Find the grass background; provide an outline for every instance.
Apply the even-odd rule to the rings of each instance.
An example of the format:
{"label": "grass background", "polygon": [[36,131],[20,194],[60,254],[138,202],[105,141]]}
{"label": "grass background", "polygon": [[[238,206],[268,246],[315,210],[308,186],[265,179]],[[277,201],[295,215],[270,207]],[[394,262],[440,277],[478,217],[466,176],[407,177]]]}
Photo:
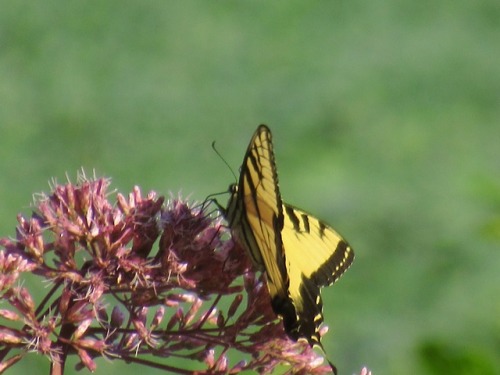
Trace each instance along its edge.
{"label": "grass background", "polygon": [[[79,168],[112,178],[114,188],[126,193],[137,183],[145,192],[152,189],[162,194],[181,191],[198,200],[227,188],[234,178],[210,147],[212,141],[236,171],[257,124],[266,123],[273,129],[282,193],[286,200],[323,218],[347,237],[357,253],[354,265],[335,287],[324,290],[325,314],[330,331],[323,344],[342,374],[353,374],[366,364],[377,374],[500,374],[500,172],[500,4],[497,0],[467,1],[402,1],[386,0],[341,2],[263,1],[106,1],[1,1],[0,9],[0,236],[13,235],[17,212],[28,212],[33,192],[48,191],[48,181],[54,177],[64,183],[66,172],[74,179]],[[8,373],[46,372],[48,361],[31,355]],[[98,373],[137,373],[141,368],[99,361]]]}

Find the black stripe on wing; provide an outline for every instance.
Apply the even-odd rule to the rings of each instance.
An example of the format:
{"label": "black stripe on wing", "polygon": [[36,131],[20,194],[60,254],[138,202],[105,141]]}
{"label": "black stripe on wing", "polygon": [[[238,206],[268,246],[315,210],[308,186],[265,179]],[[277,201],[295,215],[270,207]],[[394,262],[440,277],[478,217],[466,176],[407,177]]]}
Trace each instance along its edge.
{"label": "black stripe on wing", "polygon": [[310,277],[316,283],[320,286],[328,286],[335,282],[351,265],[354,259],[354,253],[348,243],[343,240],[339,241],[335,250],[332,254]]}
{"label": "black stripe on wing", "polygon": [[[320,286],[328,286],[335,282],[349,267],[354,259],[354,253],[352,249],[346,241],[332,229],[320,220],[288,204],[284,204],[284,212],[292,224],[294,231],[301,235],[307,234],[316,235],[323,239],[330,236],[328,245],[331,243],[336,247],[328,250],[331,254],[324,260],[322,264],[318,264],[316,271],[308,276]],[[314,251],[314,249],[302,249],[307,257],[307,251]]]}

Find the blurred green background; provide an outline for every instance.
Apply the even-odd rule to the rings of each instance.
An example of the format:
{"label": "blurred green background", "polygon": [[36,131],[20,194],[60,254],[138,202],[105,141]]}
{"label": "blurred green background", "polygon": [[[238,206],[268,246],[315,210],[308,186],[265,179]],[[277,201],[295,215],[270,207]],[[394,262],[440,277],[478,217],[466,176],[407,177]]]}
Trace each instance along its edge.
{"label": "blurred green background", "polygon": [[[17,212],[28,212],[33,193],[47,191],[50,178],[64,182],[66,173],[74,180],[78,169],[113,178],[113,187],[126,194],[135,185],[164,194],[180,192],[201,201],[209,194],[225,190],[234,177],[211,149],[212,140],[236,172],[253,131],[259,123],[267,123],[273,131],[282,193],[286,200],[328,221],[352,243],[358,259],[337,286],[324,290],[325,320],[331,329],[323,344],[341,374],[357,373],[367,364],[377,374],[500,374],[500,6],[498,0],[471,1],[376,1],[281,1],[141,1],[0,1],[0,236],[14,235]],[[8,373],[47,373],[48,361],[32,354]],[[143,368],[98,361],[98,373],[138,373]]]}

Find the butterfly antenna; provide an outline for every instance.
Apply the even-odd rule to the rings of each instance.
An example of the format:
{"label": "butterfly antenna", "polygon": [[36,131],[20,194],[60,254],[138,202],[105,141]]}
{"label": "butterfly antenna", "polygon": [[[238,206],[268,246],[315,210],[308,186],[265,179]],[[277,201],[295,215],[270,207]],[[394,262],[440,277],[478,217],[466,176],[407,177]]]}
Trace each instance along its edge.
{"label": "butterfly antenna", "polygon": [[233,170],[229,164],[224,158],[221,154],[217,149],[215,145],[216,141],[213,141],[212,144],[212,148],[222,161],[228,168],[233,176],[235,183],[237,180],[237,179],[236,175]]}
{"label": "butterfly antenna", "polygon": [[[202,206],[204,206],[210,203],[215,203],[220,212],[224,212],[224,208],[219,203],[216,198],[220,195],[227,194],[227,191],[223,191],[221,192],[213,193],[207,196],[204,201],[203,200]],[[236,177],[230,166],[227,162],[222,156],[215,146],[215,141],[213,141],[212,144],[212,148],[219,157],[228,168],[231,172],[234,178],[236,178]]]}

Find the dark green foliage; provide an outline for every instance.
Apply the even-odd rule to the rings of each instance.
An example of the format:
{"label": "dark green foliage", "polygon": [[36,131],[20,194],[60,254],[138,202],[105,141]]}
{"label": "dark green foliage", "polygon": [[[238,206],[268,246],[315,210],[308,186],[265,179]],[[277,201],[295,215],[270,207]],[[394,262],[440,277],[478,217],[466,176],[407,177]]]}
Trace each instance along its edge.
{"label": "dark green foliage", "polygon": [[451,343],[430,342],[422,343],[419,349],[419,355],[426,369],[426,374],[433,375],[451,374],[458,375],[494,375],[499,373],[498,369],[490,354],[486,353],[478,348],[466,348],[457,346]]}

